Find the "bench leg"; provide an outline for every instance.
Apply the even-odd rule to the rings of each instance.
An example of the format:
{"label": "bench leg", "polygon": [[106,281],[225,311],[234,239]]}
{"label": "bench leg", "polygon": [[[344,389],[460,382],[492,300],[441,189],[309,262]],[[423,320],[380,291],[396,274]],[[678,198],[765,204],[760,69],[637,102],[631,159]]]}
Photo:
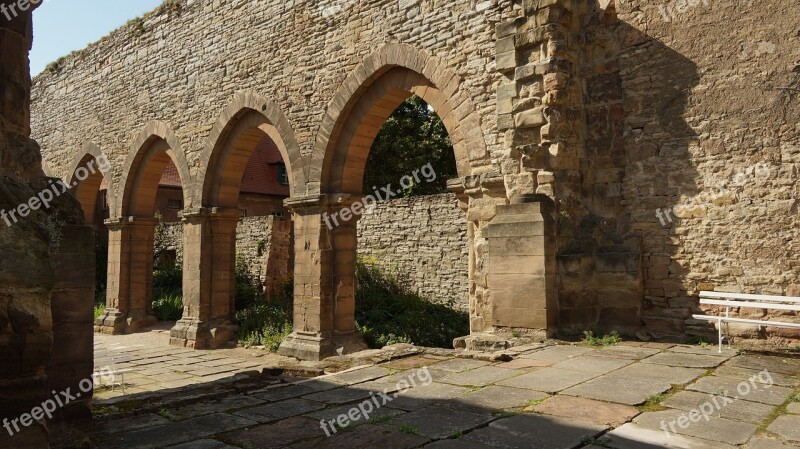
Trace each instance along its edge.
{"label": "bench leg", "polygon": [[723,323],[722,319],[718,319],[718,339],[719,349],[718,351],[721,355],[722,351],[723,341],[723,332],[722,327]]}

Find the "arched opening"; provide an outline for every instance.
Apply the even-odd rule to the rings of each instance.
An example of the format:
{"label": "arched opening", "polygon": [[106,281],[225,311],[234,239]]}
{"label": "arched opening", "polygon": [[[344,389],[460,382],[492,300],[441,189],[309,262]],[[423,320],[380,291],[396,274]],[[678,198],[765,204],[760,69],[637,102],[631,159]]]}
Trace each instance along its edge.
{"label": "arched opening", "polygon": [[[281,353],[304,359],[320,359],[333,354],[358,351],[367,347],[356,329],[356,277],[358,232],[357,221],[369,208],[366,203],[402,193],[404,188],[423,182],[422,166],[398,180],[399,185],[378,187],[386,195],[376,192],[373,198],[363,196],[365,170],[370,151],[382,126],[398,107],[414,95],[425,101],[439,116],[452,142],[456,169],[460,178],[470,175],[473,161],[486,160],[487,154],[479,119],[469,99],[459,89],[459,78],[445,69],[437,70],[441,62],[408,46],[389,45],[368,59],[351,74],[331,101],[322,123],[308,171],[309,185],[313,186],[319,176],[319,195],[294,198],[288,202],[294,213],[297,260],[295,266],[294,331],[281,346]],[[468,252],[473,245],[467,243],[463,251]],[[472,239],[472,234],[468,230],[466,239]],[[463,211],[467,207],[462,203],[458,203]]]}
{"label": "arched opening", "polygon": [[[177,259],[171,261],[171,267],[158,267],[163,271],[157,273],[156,241],[157,233],[163,233],[170,224],[164,218],[164,214],[169,214],[172,222],[177,219],[177,214],[183,207],[184,192],[181,187],[187,177],[184,160],[171,144],[160,135],[151,134],[145,138],[141,138],[136,150],[130,154],[123,176],[118,201],[118,208],[108,221],[109,238],[108,276],[106,312],[95,321],[101,332],[114,334],[138,331],[153,325],[159,320],[174,320],[182,316],[183,306],[180,287],[182,280],[182,270]],[[176,193],[180,204],[168,208]],[[157,287],[158,299],[154,297],[154,279]],[[169,279],[168,285],[162,285],[165,277]],[[154,299],[158,311],[154,310]]]}
{"label": "arched opening", "polygon": [[67,179],[67,184],[78,201],[84,214],[84,222],[92,227],[94,231],[95,272],[94,311],[94,318],[99,317],[105,310],[107,282],[108,244],[108,230],[104,221],[109,218],[109,183],[106,176],[111,170],[108,159],[96,149],[78,160]]}
{"label": "arched opening", "polygon": [[[196,347],[218,347],[228,343],[234,336],[236,312],[265,303],[265,294],[287,280],[292,266],[290,238],[283,239],[281,249],[272,248],[270,240],[278,228],[291,236],[291,225],[283,200],[288,197],[296,174],[292,172],[292,161],[299,157],[299,151],[288,126],[275,106],[251,96],[243,96],[236,99],[220,119],[211,137],[213,144],[202,158],[204,178],[198,181],[197,190],[202,193],[202,207],[184,218],[187,251],[193,251],[196,256],[188,266],[184,277],[189,284],[185,297],[188,313],[172,331],[173,341]],[[241,325],[240,338],[252,330]],[[237,228],[243,237],[237,245]],[[270,273],[269,267],[286,267]],[[273,255],[283,260],[267,260]]]}
{"label": "arched opening", "polygon": [[[364,170],[363,196],[377,196],[376,191],[383,194],[385,200],[377,202],[363,213],[357,224],[356,313],[357,328],[372,348],[400,342],[410,342],[421,346],[451,347],[454,339],[469,334],[468,300],[469,296],[466,256],[466,219],[454,194],[447,189],[447,180],[458,177],[453,146],[444,124],[431,106],[415,94],[397,107],[382,125],[371,147]],[[392,198],[386,198],[385,189],[395,194]]]}

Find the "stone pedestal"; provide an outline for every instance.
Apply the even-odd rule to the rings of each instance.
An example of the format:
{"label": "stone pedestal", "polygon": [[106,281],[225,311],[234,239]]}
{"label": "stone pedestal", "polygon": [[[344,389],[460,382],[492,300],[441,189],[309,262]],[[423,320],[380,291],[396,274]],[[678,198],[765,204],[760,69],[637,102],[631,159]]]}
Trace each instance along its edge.
{"label": "stone pedestal", "polygon": [[151,218],[125,217],[126,218],[105,220],[109,231],[109,250],[106,312],[95,321],[95,331],[108,334],[123,334],[143,329],[158,322],[152,310],[153,253],[155,220]]}
{"label": "stone pedestal", "polygon": [[552,200],[542,195],[532,195],[518,198],[514,204],[497,206],[497,215],[487,227],[488,251],[488,284],[491,294],[491,324],[496,328],[519,328],[543,331],[543,335],[550,336],[556,332],[558,324],[558,304],[556,278],[557,265],[556,261],[554,207]]}
{"label": "stone pedestal", "polygon": [[295,282],[294,305],[294,332],[281,344],[279,354],[306,360],[320,360],[332,355],[356,352],[368,348],[356,331],[355,324],[356,217],[346,211],[361,197],[342,194],[336,195],[286,200],[286,204],[293,210],[295,227]]}
{"label": "stone pedestal", "polygon": [[170,331],[170,345],[200,349],[213,349],[227,346],[235,337],[236,328],[232,322],[233,314],[235,310],[235,254],[236,230],[240,214],[238,209],[205,208],[183,213],[184,234],[183,296],[184,308],[183,316]]}

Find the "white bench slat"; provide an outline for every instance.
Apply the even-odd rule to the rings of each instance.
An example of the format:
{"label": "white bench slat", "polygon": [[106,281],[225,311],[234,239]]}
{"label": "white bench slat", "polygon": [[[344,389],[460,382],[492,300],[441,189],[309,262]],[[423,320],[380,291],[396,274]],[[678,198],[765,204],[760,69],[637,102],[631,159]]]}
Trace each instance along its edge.
{"label": "white bench slat", "polygon": [[754,301],[784,302],[795,302],[800,303],[800,297],[791,297],[763,295],[736,293],[701,291],[700,294],[700,298],[723,299],[756,300]]}
{"label": "white bench slat", "polygon": [[699,304],[708,305],[714,305],[741,308],[749,308],[772,309],[777,310],[800,311],[800,304],[795,305],[793,304],[784,304],[766,303],[752,302],[730,301],[710,299],[701,299]]}
{"label": "white bench slat", "polygon": [[796,323],[776,321],[767,321],[737,318],[730,318],[707,315],[693,315],[694,319],[709,321],[719,321],[721,318],[723,322],[733,322],[777,327],[796,328],[800,329],[800,323]]}

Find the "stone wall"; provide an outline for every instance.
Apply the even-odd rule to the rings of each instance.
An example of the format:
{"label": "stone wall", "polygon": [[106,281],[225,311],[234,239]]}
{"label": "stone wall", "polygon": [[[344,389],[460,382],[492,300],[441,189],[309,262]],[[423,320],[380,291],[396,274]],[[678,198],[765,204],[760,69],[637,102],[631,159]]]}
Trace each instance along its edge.
{"label": "stone wall", "polygon": [[445,194],[393,200],[376,205],[374,209],[364,214],[358,223],[358,255],[368,261],[377,263],[389,274],[395,275],[413,291],[436,302],[447,304],[462,310],[467,310],[469,303],[468,263],[469,251],[467,236],[467,225],[465,213],[459,208],[457,199],[451,194]]}
{"label": "stone wall", "polygon": [[[292,271],[293,255],[291,221],[287,219],[273,216],[258,216],[241,218],[237,226],[236,252],[237,257],[244,261],[250,274],[255,278],[260,280],[265,287],[265,292],[270,292],[288,279]],[[175,251],[179,261],[183,259],[183,225],[179,223],[165,223],[162,231],[157,231],[156,236],[157,254],[161,250]]]}
{"label": "stone wall", "polygon": [[[31,6],[11,20],[0,20],[0,165],[0,207],[4,218],[0,225],[0,359],[0,419],[16,420],[25,423],[12,438],[4,428],[0,435],[0,447],[48,448],[48,430],[53,421],[29,419],[31,411],[51,396],[51,391],[77,390],[81,379],[91,379],[93,361],[91,328],[94,279],[93,235],[90,227],[82,226],[82,217],[77,201],[69,195],[60,196],[46,210],[30,200],[39,192],[51,186],[43,174],[38,143],[30,139],[30,82],[28,56],[32,38]],[[90,416],[91,391],[54,413],[54,419]],[[17,207],[24,204],[31,205],[31,209],[24,213]],[[6,214],[19,211],[15,219]],[[3,9],[9,5],[9,1],[2,1]]]}
{"label": "stone wall", "polygon": [[[796,4],[782,0],[689,2],[546,0],[497,1],[387,0],[348,2],[340,14],[322,14],[317,1],[171,2],[93,45],[58,62],[34,81],[32,121],[51,170],[66,177],[90,140],[105,153],[113,166],[111,186],[124,186],[133,157],[152,134],[163,138],[185,164],[187,208],[211,207],[206,179],[222,171],[208,163],[240,111],[260,109],[290,141],[294,214],[299,249],[303,250],[296,303],[321,312],[350,310],[319,303],[334,300],[330,274],[342,272],[339,293],[351,295],[348,261],[355,244],[350,228],[329,234],[318,217],[358,190],[359,146],[352,136],[372,126],[372,96],[411,83],[420,95],[435,92],[454,143],[461,177],[450,184],[467,216],[471,332],[508,332],[510,327],[539,328],[544,315],[547,332],[605,328],[675,339],[709,332],[710,326],[690,319],[697,308],[698,289],[797,295],[800,275],[798,210],[800,139],[800,71]],[[314,332],[333,335],[325,326],[336,319],[319,316],[308,321]],[[500,289],[513,277],[526,280],[517,290]],[[112,209],[119,215],[121,193],[112,189]],[[521,310],[531,311],[531,320],[508,320]],[[349,316],[337,321],[349,330]]]}

